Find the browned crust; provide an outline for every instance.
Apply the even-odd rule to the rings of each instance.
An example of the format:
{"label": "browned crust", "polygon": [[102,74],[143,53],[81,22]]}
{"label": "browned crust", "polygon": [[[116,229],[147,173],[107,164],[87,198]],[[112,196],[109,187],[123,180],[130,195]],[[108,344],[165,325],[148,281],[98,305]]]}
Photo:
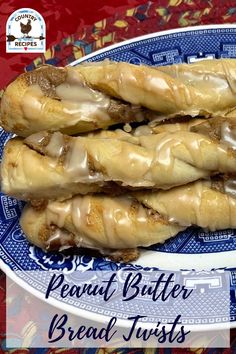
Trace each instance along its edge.
{"label": "browned crust", "polygon": [[40,241],[44,246],[45,248],[45,245],[50,236],[52,232],[51,228],[45,224],[43,224],[39,230],[38,235],[38,237]]}
{"label": "browned crust", "polygon": [[68,71],[64,68],[59,68],[52,66],[46,65],[44,65],[39,67],[35,70],[24,73],[21,77],[20,75],[19,79],[24,79],[28,86],[36,84],[38,84],[43,92],[47,97],[56,98],[54,99],[58,98],[56,94],[55,88],[61,84],[66,80],[67,72]]}
{"label": "browned crust", "polygon": [[140,254],[139,250],[135,248],[131,249],[123,249],[115,251],[108,255],[108,258],[115,262],[124,262],[126,263],[137,260]]}
{"label": "browned crust", "polygon": [[30,200],[31,205],[33,208],[34,209],[37,211],[41,211],[45,210],[48,203],[48,200],[44,199],[40,199],[36,200],[37,199],[34,199]]}
{"label": "browned crust", "polygon": [[137,105],[133,105],[119,100],[111,99],[110,101],[110,105],[108,109],[108,113],[111,118],[118,123],[122,122],[123,123],[133,122],[137,119],[134,118],[138,115],[137,114],[141,115],[142,113],[143,117],[148,116],[149,110],[148,110]]}

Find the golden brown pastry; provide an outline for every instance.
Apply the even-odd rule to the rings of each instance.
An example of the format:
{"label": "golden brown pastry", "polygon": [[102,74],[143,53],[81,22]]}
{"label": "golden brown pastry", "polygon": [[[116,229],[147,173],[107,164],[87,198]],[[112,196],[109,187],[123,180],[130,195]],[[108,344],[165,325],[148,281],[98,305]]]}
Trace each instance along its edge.
{"label": "golden brown pastry", "polygon": [[109,138],[122,140],[130,142],[134,144],[139,144],[139,139],[137,138],[141,136],[152,135],[166,132],[173,133],[179,131],[194,131],[193,128],[209,120],[205,119],[196,119],[192,118],[192,119],[185,120],[182,122],[178,122],[168,123],[168,119],[165,123],[153,124],[151,123],[147,124],[143,124],[137,127],[132,129],[132,128],[128,123],[122,129],[108,130],[98,130],[88,133],[84,136],[96,138]]}
{"label": "golden brown pastry", "polygon": [[[152,134],[160,134],[158,133],[168,132],[173,133],[177,131],[191,131],[192,128],[208,120],[209,119],[204,119],[196,118],[184,117],[186,118],[181,120],[177,118],[172,122],[171,123],[171,119],[168,119],[164,122],[159,123],[157,124],[154,122],[150,122],[147,126],[150,130]],[[135,129],[134,134],[135,136],[140,135],[145,135],[149,133],[146,132],[146,134],[145,133],[145,129],[141,128],[146,126],[145,125],[141,125]],[[211,118],[214,119],[216,118]]]}
{"label": "golden brown pastry", "polygon": [[198,181],[185,186],[176,187],[167,191],[147,192],[141,191],[118,197],[110,197],[102,195],[75,196],[70,199],[62,201],[50,201],[44,209],[37,210],[28,205],[23,211],[20,222],[22,229],[30,242],[46,250],[62,250],[72,247],[80,247],[94,249],[105,255],[115,255],[115,250],[125,250],[129,250],[129,261],[136,253],[130,251],[141,246],[149,246],[156,243],[161,243],[191,225],[197,225],[213,231],[236,227],[236,183],[234,179],[226,181]]}
{"label": "golden brown pastry", "polygon": [[212,139],[217,140],[229,146],[233,149],[235,150],[236,148],[236,118],[222,117],[218,117],[202,121],[198,124],[194,125],[190,127],[190,131],[202,134],[207,136],[211,138]]}
{"label": "golden brown pastry", "polygon": [[7,142],[4,151],[1,167],[1,188],[3,192],[7,194],[23,200],[33,199],[54,198],[59,198],[63,196],[70,196],[75,193],[85,194],[93,192],[98,192],[102,190],[99,184],[94,183],[92,184],[75,182],[74,180],[67,175],[65,175],[63,166],[57,165],[52,157],[46,157],[36,152],[23,143],[23,140],[19,138],[14,138]]}
{"label": "golden brown pastry", "polygon": [[236,227],[236,180],[232,179],[230,179],[223,181],[197,181],[187,185],[176,187],[167,191],[161,191],[151,192],[147,191],[135,192],[133,195],[137,200],[147,207],[157,211],[166,221],[173,222],[185,227],[195,225],[208,229],[212,231]]}
{"label": "golden brown pastry", "polygon": [[220,59],[202,61],[191,64],[181,64],[162,67],[137,66],[128,63],[103,61],[99,63],[82,64],[75,67],[58,68],[50,66],[43,66],[31,72],[24,73],[8,86],[2,98],[1,107],[1,124],[4,129],[22,136],[26,136],[42,130],[55,131],[59,130],[67,134],[73,134],[90,131],[101,128],[106,128],[111,125],[121,122],[143,121],[145,119],[157,121],[174,117],[185,116],[195,117],[200,115],[205,117],[218,116],[236,116],[235,93],[236,59]]}
{"label": "golden brown pastry", "polygon": [[76,196],[71,199],[60,202],[56,201],[48,203],[47,207],[43,210],[38,211],[28,205],[24,210],[20,220],[21,227],[29,241],[42,248],[48,250],[61,250],[71,247],[80,247],[96,249],[104,254],[112,254],[115,250],[132,249],[141,246],[148,246],[155,243],[163,242],[170,237],[175,235],[184,228],[178,225],[167,222],[156,213],[151,210],[144,207],[131,196],[110,197],[102,195],[93,195],[91,196]]}
{"label": "golden brown pastry", "polygon": [[236,153],[226,145],[200,134],[186,131],[179,131],[175,133],[162,133],[154,135],[137,137],[139,144],[135,144],[117,139],[98,139],[83,137],[71,137],[58,133],[41,133],[35,134],[25,139],[14,139],[9,141],[5,147],[1,170],[2,182],[2,192],[23,199],[36,199],[40,197],[48,199],[71,196],[73,194],[85,194],[91,192],[100,192],[109,182],[114,182],[119,186],[132,189],[153,188],[169,189],[174,186],[186,184],[195,180],[208,177],[217,173],[236,174]]}
{"label": "golden brown pastry", "polygon": [[201,61],[191,64],[182,64],[160,67],[150,67],[142,65],[138,66],[121,62],[117,63],[107,61],[94,64],[82,64],[73,69],[80,73],[87,84],[94,88],[113,96],[128,102],[146,107],[159,113],[160,118],[174,117],[179,115],[202,116],[224,116],[235,110],[236,106],[236,87],[235,83],[236,77],[236,59],[220,59],[218,60],[207,60]]}
{"label": "golden brown pastry", "polygon": [[145,118],[146,114],[153,114],[137,106],[114,99],[101,92],[92,89],[85,84],[80,74],[71,67],[61,68],[46,65],[32,71],[21,75],[6,88],[1,101],[1,112],[0,125],[7,131],[12,132],[20,136],[27,136],[33,133],[43,130],[55,131],[59,130],[68,134],[74,134],[107,127],[120,122],[140,121]]}

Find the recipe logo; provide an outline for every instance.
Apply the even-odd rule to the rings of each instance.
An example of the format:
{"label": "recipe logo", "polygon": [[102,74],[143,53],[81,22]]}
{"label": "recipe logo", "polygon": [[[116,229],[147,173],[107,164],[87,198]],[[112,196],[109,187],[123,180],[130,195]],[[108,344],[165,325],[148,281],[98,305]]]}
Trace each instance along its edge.
{"label": "recipe logo", "polygon": [[22,8],[17,10],[9,16],[6,26],[6,53],[40,53],[45,52],[46,42],[46,29],[45,22],[41,14],[33,9],[29,8]]}

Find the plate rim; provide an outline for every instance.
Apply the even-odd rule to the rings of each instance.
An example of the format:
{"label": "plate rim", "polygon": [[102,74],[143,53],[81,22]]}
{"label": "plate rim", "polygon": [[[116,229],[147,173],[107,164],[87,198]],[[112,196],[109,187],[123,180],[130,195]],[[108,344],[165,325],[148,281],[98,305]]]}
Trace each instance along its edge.
{"label": "plate rim", "polygon": [[67,65],[68,66],[74,66],[95,56],[95,55],[99,55],[107,51],[108,50],[113,50],[125,45],[126,45],[140,41],[171,34],[178,33],[182,33],[196,30],[198,31],[210,29],[221,29],[223,28],[236,29],[236,23],[234,24],[218,24],[206,25],[192,26],[180,28],[176,28],[168,30],[160,31],[149,34],[147,34],[136,37],[122,41],[95,51],[72,62]]}

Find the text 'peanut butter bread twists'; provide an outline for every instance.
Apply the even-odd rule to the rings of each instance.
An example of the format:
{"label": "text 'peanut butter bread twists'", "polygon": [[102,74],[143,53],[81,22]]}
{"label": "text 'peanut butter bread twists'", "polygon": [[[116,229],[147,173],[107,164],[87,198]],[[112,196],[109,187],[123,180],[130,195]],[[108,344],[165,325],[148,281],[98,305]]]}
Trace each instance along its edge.
{"label": "text 'peanut butter bread twists'", "polygon": [[120,186],[130,189],[140,189],[144,188],[153,189],[167,189],[184,184],[219,173],[236,175],[236,152],[228,147],[228,143],[224,144],[215,139],[211,139],[206,135],[185,131],[178,131],[174,133],[162,133],[154,135],[135,137],[135,143],[114,139],[98,139],[83,137],[71,137],[58,133],[37,133],[25,139],[16,138],[9,141],[5,147],[1,167],[2,189],[4,193],[23,199],[36,199],[41,198],[52,199],[62,197],[68,197],[75,194],[84,194],[94,192],[100,192],[112,182]]}
{"label": "text 'peanut butter bread twists'", "polygon": [[106,255],[113,254],[114,250],[132,249],[157,243],[161,243],[191,225],[201,226],[212,230],[236,227],[236,199],[229,194],[225,192],[232,181],[225,187],[223,181],[214,182],[210,181],[198,181],[185,186],[176,187],[168,191],[148,192],[135,192],[130,195],[111,197],[103,195],[73,196],[73,198],[63,201],[50,201],[44,209],[37,210],[30,206],[25,207],[20,222],[23,230],[30,242],[44,249],[53,250],[61,250],[72,247],[80,247],[96,249]]}

